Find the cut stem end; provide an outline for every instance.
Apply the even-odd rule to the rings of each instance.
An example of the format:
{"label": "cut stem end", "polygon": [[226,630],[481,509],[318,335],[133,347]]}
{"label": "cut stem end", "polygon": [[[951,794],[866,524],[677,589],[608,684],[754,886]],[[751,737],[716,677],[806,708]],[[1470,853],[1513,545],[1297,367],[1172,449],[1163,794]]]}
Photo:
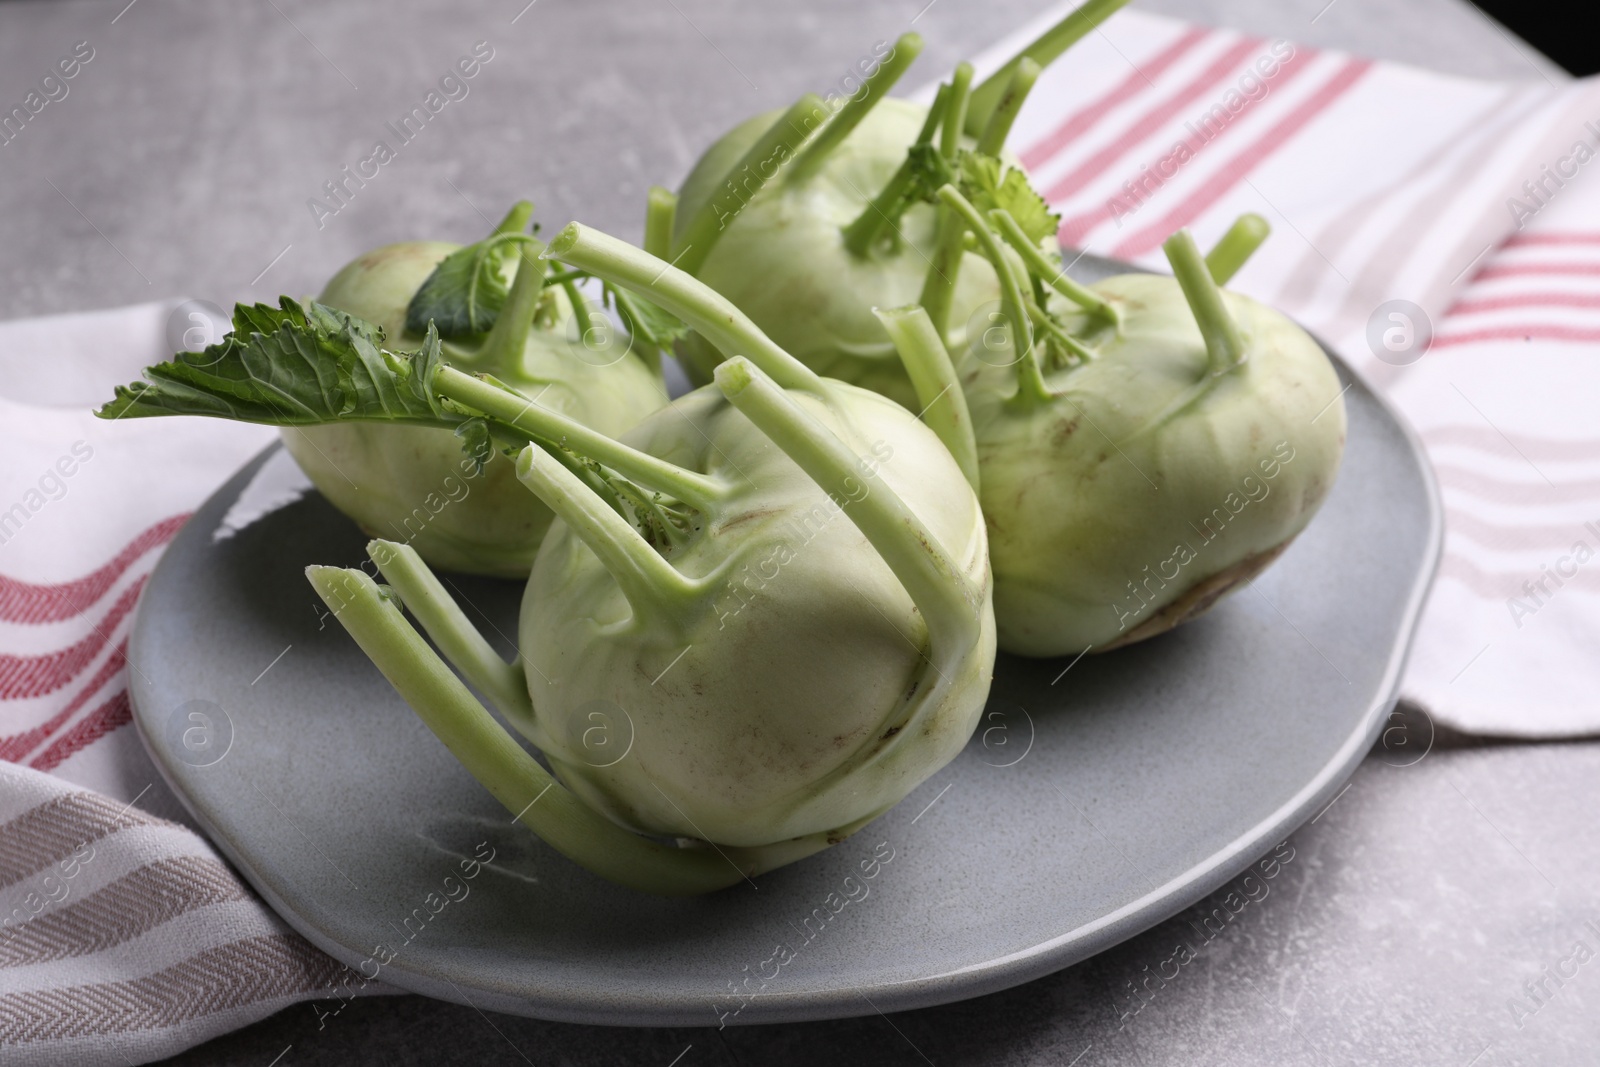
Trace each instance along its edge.
{"label": "cut stem end", "polygon": [[1238,218],[1206,257],[1206,264],[1215,282],[1220,286],[1226,285],[1270,235],[1271,227],[1264,217],[1255,213],[1246,213]]}

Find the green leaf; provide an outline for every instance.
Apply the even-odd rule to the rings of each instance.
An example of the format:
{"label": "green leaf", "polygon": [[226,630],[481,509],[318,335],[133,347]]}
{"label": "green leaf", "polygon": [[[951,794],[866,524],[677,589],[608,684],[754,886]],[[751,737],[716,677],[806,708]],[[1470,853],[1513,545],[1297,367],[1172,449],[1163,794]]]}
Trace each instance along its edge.
{"label": "green leaf", "polygon": [[950,163],[934,144],[928,143],[917,143],[908,150],[909,182],[905,196],[912,202],[921,201],[931,202],[935,200],[938,189],[957,180],[957,176]]}
{"label": "green leaf", "polygon": [[674,315],[629,290],[616,288],[608,284],[602,288],[603,299],[608,306],[614,308],[623,321],[631,337],[659,349],[668,349],[673,343],[686,337],[690,331],[688,325]]}
{"label": "green leaf", "polygon": [[485,465],[492,456],[494,448],[487,419],[479,417],[464,419],[454,430],[455,436],[461,441],[463,450],[475,466],[475,474],[481,474]]}
{"label": "green leaf", "polygon": [[916,144],[908,150],[910,177],[906,195],[909,201],[937,202],[938,189],[951,183],[982,215],[1001,207],[1011,214],[1028,237],[1037,245],[1059,229],[1059,216],[1051,212],[1047,203],[1029,184],[1026,174],[1019,168],[1007,166],[997,157],[971,150],[961,150],[953,165],[932,144]]}
{"label": "green leaf", "polygon": [[998,208],[1009,212],[1027,236],[1036,244],[1055,234],[1059,226],[1059,217],[1051,212],[1047,203],[1030,185],[1024,172],[1018,168],[1006,166],[996,157],[973,151],[966,151],[961,154],[958,164],[960,175],[958,189],[983,214]]}
{"label": "green leaf", "polygon": [[235,306],[233,332],[198,354],[185,352],[145,370],[145,380],[115,389],[115,398],[96,413],[103,418],[198,415],[279,426],[297,426],[356,420],[374,420],[452,427],[464,418],[442,408],[430,385],[439,364],[439,338],[431,328],[420,352],[396,353],[382,347],[382,329],[340,311],[313,303],[306,307],[285,296],[278,307],[263,304]]}
{"label": "green leaf", "polygon": [[413,297],[407,309],[406,328],[408,332],[423,333],[431,320],[444,340],[458,340],[488,333],[505,304],[509,293],[507,264],[534,240],[530,236],[518,233],[497,233],[484,240],[451,253],[442,260]]}

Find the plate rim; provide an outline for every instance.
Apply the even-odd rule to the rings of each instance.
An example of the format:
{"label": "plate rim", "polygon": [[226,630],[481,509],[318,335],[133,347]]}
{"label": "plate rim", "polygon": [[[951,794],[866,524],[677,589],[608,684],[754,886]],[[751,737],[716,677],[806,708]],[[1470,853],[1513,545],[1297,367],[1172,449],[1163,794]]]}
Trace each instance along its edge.
{"label": "plate rim", "polygon": [[[1423,485],[1428,526],[1424,552],[1398,622],[1397,634],[1373,702],[1331,759],[1291,798],[1222,847],[1163,884],[1111,912],[1031,946],[942,973],[868,984],[750,994],[741,1012],[723,1024],[741,1026],[820,1021],[865,1016],[882,1010],[907,1011],[967,1000],[1011,988],[1074,965],[1163,922],[1215,891],[1306,820],[1362,762],[1399,697],[1400,685],[1424,607],[1442,556],[1444,537],[1443,502],[1437,478],[1419,436],[1391,400],[1316,334],[1311,335],[1343,375],[1375,402],[1379,411],[1397,428]],[[709,991],[695,1007],[676,994],[655,999],[633,993],[596,998],[553,989],[534,998],[476,986],[471,997],[451,978],[415,969],[399,958],[386,966],[382,984],[470,1007],[563,1023],[639,1027],[712,1025],[717,996]],[[284,901],[190,798],[149,736],[138,686],[129,692],[137,735],[164,781],[208,838],[283,922],[335,960],[354,970],[369,956],[332,938]],[[283,445],[277,440],[253,457],[207,498],[207,503],[252,475]],[[146,597],[140,597],[130,634],[129,660],[135,663],[148,636]],[[150,575],[152,585],[183,553],[172,551],[191,530],[187,522]]]}

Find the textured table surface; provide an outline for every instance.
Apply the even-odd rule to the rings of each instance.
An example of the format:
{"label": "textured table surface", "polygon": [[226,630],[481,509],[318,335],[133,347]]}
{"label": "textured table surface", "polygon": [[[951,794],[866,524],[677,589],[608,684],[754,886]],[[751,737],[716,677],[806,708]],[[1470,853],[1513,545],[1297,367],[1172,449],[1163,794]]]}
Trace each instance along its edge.
{"label": "textured table surface", "polygon": [[[1034,0],[785,1],[667,0],[580,4],[562,0],[481,3],[140,0],[45,2],[0,3],[0,100],[16,99],[81,39],[96,52],[69,91],[0,154],[0,318],[93,308],[182,294],[226,303],[309,291],[358,251],[425,233],[465,241],[510,199],[531,195],[549,225],[576,217],[636,239],[647,185],[676,182],[705,144],[739,118],[831,84],[879,39],[892,39],[913,20],[928,42],[913,83],[988,45],[1041,6]],[[1428,724],[1411,720],[1407,746],[1375,752],[1332,806],[1290,840],[1293,855],[1257,900],[1226,893],[1091,961],[1011,991],[944,1008],[820,1024],[717,1030],[620,1030],[540,1023],[407,996],[357,1001],[323,1026],[305,1004],[177,1058],[177,1064],[445,1063],[702,1064],[1410,1064],[1451,1066],[1595,1064],[1600,1052],[1600,860],[1595,820],[1600,744],[1436,747],[1411,764]],[[1138,0],[1142,9],[1481,78],[1562,78],[1550,63],[1456,0]],[[319,230],[305,204],[480,39],[496,49],[471,89]],[[1207,939],[1203,916],[1231,904],[1238,912]]]}

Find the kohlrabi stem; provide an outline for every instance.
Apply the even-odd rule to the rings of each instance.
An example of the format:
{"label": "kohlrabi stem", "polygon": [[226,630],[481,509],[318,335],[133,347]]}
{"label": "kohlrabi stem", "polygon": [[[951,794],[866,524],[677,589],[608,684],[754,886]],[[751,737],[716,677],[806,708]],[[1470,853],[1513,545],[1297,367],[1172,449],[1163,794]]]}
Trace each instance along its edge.
{"label": "kohlrabi stem", "polygon": [[973,92],[966,122],[966,131],[975,138],[982,132],[1010,82],[1013,73],[1023,58],[1031,59],[1042,67],[1049,64],[1126,4],[1129,0],[1086,0],[1014,57],[977,87]]}
{"label": "kohlrabi stem", "polygon": [[491,236],[496,236],[506,234],[520,234],[525,231],[532,217],[534,210],[534,206],[529,200],[519,200],[511,208],[503,219],[495,228]]}
{"label": "kohlrabi stem", "polygon": [[544,245],[536,239],[529,239],[531,243],[518,246],[519,255],[516,273],[506,300],[482,345],[475,351],[455,354],[470,366],[498,369],[508,373],[521,368],[522,360],[543,288],[546,263],[541,257]]}
{"label": "kohlrabi stem", "polygon": [[1255,213],[1242,214],[1206,256],[1206,264],[1214,280],[1219,286],[1226,285],[1237,272],[1271,234],[1270,225],[1264,217]]}
{"label": "kohlrabi stem", "polygon": [[919,417],[942,441],[975,491],[979,488],[979,474],[974,433],[966,400],[948,351],[924,309],[916,304],[893,309],[872,309],[896,347],[922,408]]}
{"label": "kohlrabi stem", "polygon": [[1192,236],[1187,229],[1182,229],[1166,240],[1163,249],[1200,329],[1208,354],[1211,375],[1219,375],[1227,372],[1244,362],[1245,345],[1236,323],[1226,308],[1221,291],[1211,274]]}
{"label": "kohlrabi stem", "polygon": [[593,326],[593,317],[590,307],[577,289],[575,281],[567,280],[562,283],[562,287],[568,298],[572,311],[574,323],[578,331],[578,344],[586,344]]}
{"label": "kohlrabi stem", "polygon": [[867,474],[865,461],[746,358],[733,358],[718,366],[714,378],[723,395],[822,489],[842,504],[845,513],[889,566],[923,616],[935,657],[971,647],[979,632],[981,595],[923,522],[876,472]]}
{"label": "kohlrabi stem", "polygon": [[799,153],[790,166],[786,181],[801,182],[816,170],[868,114],[877,102],[900,78],[922,50],[923,42],[919,34],[909,31],[899,37],[890,53],[882,59],[874,72],[865,78],[859,90],[848,98],[817,135]]}
{"label": "kohlrabi stem", "polygon": [[683,575],[640,535],[635,526],[622,517],[569,470],[536,444],[529,444],[516,459],[516,475],[593,551],[634,609],[635,617],[648,624],[683,622],[696,601],[699,588],[695,581]]}
{"label": "kohlrabi stem", "polygon": [[982,251],[993,267],[1000,285],[1002,313],[1010,324],[1012,344],[1018,371],[1018,387],[1016,398],[1020,400],[1048,400],[1050,393],[1044,381],[1034,345],[1031,319],[1027,313],[1019,281],[999,241],[983,217],[969,201],[952,185],[947,184],[939,190],[938,197],[957,214],[976,238]]}
{"label": "kohlrabi stem", "polygon": [[949,317],[965,251],[965,223],[955,212],[946,206],[939,205],[935,245],[918,302],[927,312],[935,328],[948,347],[949,339]]}
{"label": "kohlrabi stem", "polygon": [[828,116],[826,105],[813,93],[808,93],[776,120],[752,145],[717,186],[715,191],[692,217],[683,221],[683,227],[673,246],[673,262],[689,274],[696,274],[726,227],[751,199],[791,161],[792,155]]}
{"label": "kohlrabi stem", "polygon": [[583,270],[614,285],[627,287],[683,320],[726,356],[744,355],[786,388],[821,389],[821,378],[767,337],[747,316],[725,298],[684,271],[616,238],[579,223],[571,223],[552,240],[544,255]]}
{"label": "kohlrabi stem", "polygon": [[[845,247],[854,255],[862,258],[873,247],[886,226],[896,226],[907,205],[904,198],[913,181],[913,162],[909,154],[879,192],[863,209],[856,219],[842,230]],[[946,113],[948,86],[940,85],[914,146],[930,143],[942,115]]]}
{"label": "kohlrabi stem", "polygon": [[764,869],[742,852],[671,848],[621,828],[569,793],[495,720],[404,617],[398,604],[361,571],[317,566],[307,568],[308,579],[358,645],[424,723],[465,767],[517,820],[571,860],[606,879],[645,892],[674,896],[696,895],[732,885]]}
{"label": "kohlrabi stem", "polygon": [[686,542],[690,534],[669,517],[667,508],[662,505],[658,494],[642,489],[627,480],[620,480],[616,485],[617,491],[627,499],[629,505],[634,511],[635,516],[648,518],[665,539],[668,547],[677,547]]}
{"label": "kohlrabi stem", "polygon": [[466,616],[412,546],[376,538],[367,544],[367,553],[390,586],[398,593],[404,606],[416,618],[447,659],[471,684],[477,687],[507,719],[522,725],[531,725],[535,717],[523,668],[503,660]]}
{"label": "kohlrabi stem", "polygon": [[631,480],[669,494],[699,510],[707,510],[723,493],[719,482],[623,444],[576,421],[539,405],[535,400],[450,367],[439,368],[433,385],[440,395],[532,436],[572,450],[577,454],[600,463]]}
{"label": "kohlrabi stem", "polygon": [[1034,275],[1059,294],[1088,312],[1106,317],[1112,324],[1120,326],[1121,314],[1117,308],[1091,289],[1068,277],[1059,263],[1052,263],[1040,248],[1022,230],[1007,210],[995,209],[988,214],[1000,234],[1022,258]]}
{"label": "kohlrabi stem", "polygon": [[1005,92],[997,102],[979,136],[977,151],[993,156],[998,156],[1003,148],[1012,126],[1026,99],[1041,72],[1040,66],[1031,59],[1025,57],[1019,62],[1012,75]]}
{"label": "kohlrabi stem", "polygon": [[960,145],[960,138],[966,118],[974,70],[970,63],[962,61],[956,67],[953,73],[941,129],[940,152],[948,160],[954,160]]}
{"label": "kohlrabi stem", "polygon": [[1080,360],[1087,361],[1095,359],[1095,353],[1084,344],[1069,334],[1051,319],[1047,312],[1030,300],[1027,304],[1028,314],[1036,328],[1053,338],[1073,352]]}
{"label": "kohlrabi stem", "polygon": [[654,256],[665,259],[671,257],[671,237],[677,205],[676,193],[660,186],[651,186],[647,195],[647,206],[643,247]]}

